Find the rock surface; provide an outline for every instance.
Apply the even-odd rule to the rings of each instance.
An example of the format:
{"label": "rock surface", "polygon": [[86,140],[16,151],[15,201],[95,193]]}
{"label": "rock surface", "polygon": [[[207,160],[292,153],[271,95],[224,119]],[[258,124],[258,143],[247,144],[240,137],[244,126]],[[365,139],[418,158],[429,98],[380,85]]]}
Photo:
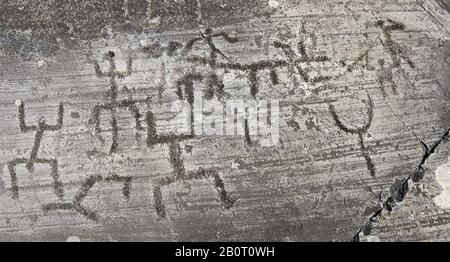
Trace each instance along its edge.
{"label": "rock surface", "polygon": [[[246,1],[224,0],[102,0],[58,1],[0,0],[0,134],[0,241],[352,241],[450,241],[450,211],[433,201],[445,189],[436,179],[435,170],[449,162],[448,132],[450,125],[450,15],[445,1],[417,0],[354,1],[264,0]],[[279,142],[265,147],[260,135],[170,136],[176,114],[171,108],[176,100],[190,102],[192,89],[207,95],[211,92],[224,103],[228,101],[279,101]]]}

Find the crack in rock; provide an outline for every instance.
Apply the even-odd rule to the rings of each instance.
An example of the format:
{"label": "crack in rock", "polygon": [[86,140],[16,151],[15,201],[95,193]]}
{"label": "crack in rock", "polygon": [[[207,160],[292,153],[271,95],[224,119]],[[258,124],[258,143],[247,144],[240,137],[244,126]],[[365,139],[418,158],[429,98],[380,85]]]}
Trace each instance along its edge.
{"label": "crack in rock", "polygon": [[430,156],[434,154],[439,145],[445,141],[449,137],[450,129],[450,127],[442,136],[439,140],[433,143],[430,147],[421,141],[424,151],[424,153],[420,162],[414,172],[401,182],[394,186],[391,194],[379,209],[366,221],[362,227],[361,226],[351,240],[354,242],[360,242],[360,234],[362,233],[369,236],[376,222],[376,218],[379,217],[386,210],[391,212],[395,206],[397,202],[402,202],[405,198],[409,190],[408,184],[409,180],[416,182],[420,181],[423,177],[425,170],[423,167]]}

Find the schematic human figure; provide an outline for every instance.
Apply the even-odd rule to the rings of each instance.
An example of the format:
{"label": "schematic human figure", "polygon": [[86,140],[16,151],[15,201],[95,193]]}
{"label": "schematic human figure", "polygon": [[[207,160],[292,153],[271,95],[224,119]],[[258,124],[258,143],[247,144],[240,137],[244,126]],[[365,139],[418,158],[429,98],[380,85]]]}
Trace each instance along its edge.
{"label": "schematic human figure", "polygon": [[209,49],[209,56],[205,57],[193,55],[187,57],[187,60],[191,62],[199,62],[209,66],[209,72],[207,73],[206,80],[207,88],[204,94],[205,99],[211,99],[215,96],[220,100],[224,94],[224,85],[223,81],[219,78],[217,74],[218,64],[218,57],[222,57],[228,61],[230,60],[222,51],[218,49],[214,42],[214,38],[222,38],[228,43],[234,43],[238,42],[238,39],[229,35],[229,34],[224,32],[214,33],[213,30],[208,28],[204,33],[200,31],[201,37],[197,37],[192,39],[188,42],[184,48],[183,53],[184,55],[188,55],[189,52],[192,51],[194,44],[200,41],[205,41]]}
{"label": "schematic human figure", "polygon": [[165,176],[156,179],[153,188],[154,206],[158,217],[163,218],[167,217],[166,207],[163,198],[162,189],[172,184],[187,181],[212,179],[213,184],[218,194],[222,207],[227,210],[231,208],[237,199],[232,198],[225,188],[225,183],[219,174],[217,168],[213,167],[205,168],[201,167],[194,170],[186,170],[182,153],[180,142],[189,140],[195,138],[193,122],[195,117],[193,108],[194,100],[194,83],[203,81],[202,75],[198,74],[187,74],[177,82],[177,96],[180,101],[186,101],[189,105],[190,114],[189,119],[190,132],[187,134],[178,134],[170,133],[162,134],[158,133],[155,114],[150,109],[146,114],[147,137],[146,142],[148,148],[152,148],[157,145],[164,145],[168,147],[169,151],[169,161],[172,168],[172,172]]}
{"label": "schematic human figure", "polygon": [[393,65],[385,66],[385,62],[384,59],[379,59],[378,62],[380,69],[377,70],[377,77],[383,97],[386,97],[387,95],[385,88],[386,87],[390,86],[392,89],[394,95],[398,95],[397,87],[395,82],[393,79],[393,72],[392,74],[393,69]]}
{"label": "schematic human figure", "polygon": [[32,131],[36,131],[34,142],[29,158],[16,158],[8,162],[7,165],[11,178],[12,199],[19,199],[19,188],[16,170],[16,166],[23,164],[31,174],[33,173],[35,164],[46,165],[50,167],[50,174],[53,180],[52,186],[55,194],[61,199],[63,198],[63,187],[59,178],[58,165],[57,159],[49,158],[44,158],[38,157],[38,154],[45,131],[56,131],[61,129],[63,125],[64,108],[62,103],[59,104],[56,122],[55,126],[47,124],[44,117],[40,117],[36,125],[32,125],[30,126],[26,124],[25,110],[25,106],[23,102],[17,99],[16,104],[18,108],[19,128],[22,133],[27,133]]}
{"label": "schematic human figure", "polygon": [[109,69],[106,73],[102,71],[97,61],[91,61],[94,65],[96,76],[100,78],[109,78],[109,89],[107,94],[108,100],[104,103],[95,105],[88,123],[95,126],[95,131],[97,135],[102,131],[100,127],[101,119],[100,115],[102,111],[109,111],[111,115],[112,143],[110,147],[109,154],[114,153],[117,149],[119,137],[119,130],[117,118],[117,109],[125,108],[129,110],[135,119],[135,125],[137,130],[142,130],[141,121],[141,116],[137,104],[140,102],[147,102],[148,98],[139,100],[136,100],[131,98],[120,100],[118,98],[119,93],[118,88],[117,79],[122,79],[131,75],[132,73],[132,59],[128,58],[125,72],[118,72],[116,68],[115,57],[115,52],[109,51],[104,54],[104,60],[109,61]]}

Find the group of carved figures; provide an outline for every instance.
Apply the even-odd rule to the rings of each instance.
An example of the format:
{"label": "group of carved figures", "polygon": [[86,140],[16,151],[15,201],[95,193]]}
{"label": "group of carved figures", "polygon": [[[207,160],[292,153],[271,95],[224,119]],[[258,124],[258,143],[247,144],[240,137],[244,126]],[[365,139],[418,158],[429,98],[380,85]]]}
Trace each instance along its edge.
{"label": "group of carved figures", "polygon": [[[285,66],[291,74],[297,74],[304,82],[313,84],[331,79],[326,76],[310,77],[305,69],[300,65],[315,62],[323,62],[331,60],[326,56],[315,56],[308,53],[303,43],[299,41],[297,50],[286,44],[275,41],[272,46],[281,50],[286,59],[278,60],[264,60],[248,64],[244,64],[231,61],[214,43],[215,38],[222,37],[227,43],[234,43],[239,40],[224,33],[215,33],[209,29],[196,38],[192,39],[184,46],[177,42],[170,42],[165,48],[157,44],[144,47],[143,51],[155,59],[166,53],[169,56],[174,56],[181,50],[187,61],[208,67],[204,74],[188,74],[176,82],[178,99],[187,101],[192,107],[193,103],[194,82],[206,80],[207,88],[204,92],[207,100],[215,96],[219,99],[223,99],[224,91],[224,84],[215,70],[222,69],[238,70],[247,73],[250,89],[250,94],[253,99],[258,95],[258,72],[263,71],[269,71],[272,84],[278,84],[279,80],[276,70]],[[93,61],[96,74],[98,78],[107,78],[109,82],[108,101],[93,107],[89,123],[94,127],[97,134],[102,132],[100,125],[102,112],[110,113],[111,119],[112,140],[109,153],[114,154],[118,146],[119,134],[119,128],[117,120],[117,109],[128,109],[136,121],[135,128],[143,131],[145,126],[147,134],[146,144],[149,148],[159,144],[168,144],[172,174],[155,180],[153,191],[154,205],[157,215],[162,218],[166,218],[167,214],[162,195],[161,188],[180,181],[207,179],[212,179],[214,186],[218,193],[222,206],[226,209],[231,208],[236,200],[232,198],[226,190],[223,181],[215,168],[200,168],[196,170],[186,170],[182,157],[180,142],[193,138],[194,134],[188,135],[158,134],[156,130],[156,123],[154,113],[149,111],[144,114],[140,112],[138,104],[149,101],[130,98],[121,100],[117,99],[119,95],[117,80],[130,76],[132,72],[132,62],[131,58],[127,61],[126,72],[120,72],[116,71],[115,54],[111,50],[104,55],[104,59],[109,62],[109,70],[103,72],[98,63]],[[129,199],[132,177],[114,175],[107,177],[92,175],[83,181],[79,190],[70,202],[64,202],[64,192],[59,173],[57,159],[41,158],[37,155],[45,132],[57,131],[62,128],[64,112],[63,104],[59,105],[56,125],[49,125],[44,118],[40,118],[35,125],[27,125],[25,118],[25,104],[18,99],[17,103],[18,109],[19,127],[21,132],[35,132],[35,140],[29,157],[17,158],[6,163],[11,177],[12,199],[19,199],[19,181],[16,170],[17,165],[24,165],[31,174],[36,164],[50,166],[54,193],[58,196],[59,202],[44,204],[42,207],[44,211],[57,210],[73,210],[91,220],[99,220],[97,213],[84,206],[83,201],[92,187],[97,183],[104,181],[124,183],[122,192],[125,199]],[[404,25],[389,20],[377,22],[383,31],[385,40],[383,44],[391,56],[393,62],[392,66],[384,67],[385,61],[380,59],[380,77],[378,77],[383,96],[387,95],[385,89],[386,83],[390,83],[395,94],[396,86],[392,79],[392,68],[400,66],[400,59],[404,59],[412,69],[415,67],[400,44],[392,40],[391,32],[395,30],[402,30]],[[360,150],[371,176],[375,176],[375,167],[363,138],[372,124],[373,112],[373,102],[368,94],[367,107],[368,120],[362,127],[352,127],[344,125],[340,119],[333,104],[329,104],[329,111],[336,125],[346,133],[358,135]],[[186,56],[198,41],[204,41],[209,51],[209,56],[205,57],[192,55]],[[367,61],[368,50],[354,63],[359,62],[364,57]],[[348,67],[354,68],[355,64]],[[145,120],[145,125],[140,124]],[[193,120],[193,112],[190,113]]]}

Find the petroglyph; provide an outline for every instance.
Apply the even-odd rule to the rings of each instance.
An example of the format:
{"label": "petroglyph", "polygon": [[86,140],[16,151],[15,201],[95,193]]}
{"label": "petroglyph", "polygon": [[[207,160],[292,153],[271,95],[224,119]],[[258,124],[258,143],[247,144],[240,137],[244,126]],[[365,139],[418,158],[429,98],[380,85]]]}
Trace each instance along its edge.
{"label": "petroglyph", "polygon": [[381,90],[383,97],[386,97],[387,95],[385,88],[386,86],[390,86],[394,95],[398,95],[397,87],[396,84],[393,79],[393,75],[392,73],[393,69],[392,65],[385,67],[385,63],[383,59],[379,59],[378,62],[380,69],[377,70],[377,74],[378,80]]}
{"label": "petroglyph", "polygon": [[314,62],[325,62],[330,60],[330,58],[326,56],[315,56],[307,54],[306,48],[303,41],[299,41],[297,45],[297,52],[289,45],[280,42],[276,41],[274,43],[274,47],[279,48],[283,51],[289,62],[289,71],[294,73],[296,68],[297,72],[306,83],[316,83],[324,81],[331,79],[331,77],[327,76],[320,76],[311,78],[306,70],[302,68],[302,64],[308,64]]}
{"label": "petroglyph", "polygon": [[114,175],[104,178],[99,175],[92,175],[85,179],[82,183],[79,190],[76,194],[73,199],[71,203],[65,202],[52,203],[44,204],[42,207],[43,211],[47,212],[51,211],[60,210],[64,210],[75,211],[89,220],[98,221],[99,217],[96,212],[83,205],[83,201],[94,186],[98,183],[103,181],[106,182],[118,182],[123,183],[122,196],[123,194],[124,199],[128,201],[130,197],[130,191],[132,180],[132,178],[127,176],[123,177],[123,176]]}
{"label": "petroglyph", "polygon": [[167,214],[162,195],[161,190],[164,187],[177,182],[212,178],[214,182],[214,186],[218,192],[222,206],[226,209],[230,209],[236,201],[236,200],[229,196],[229,193],[226,191],[224,183],[219,174],[214,168],[202,168],[202,167],[195,171],[186,171],[184,165],[181,155],[182,151],[178,142],[172,142],[169,146],[170,163],[172,167],[173,171],[172,175],[161,178],[156,181],[156,184],[153,189],[154,206],[159,217],[166,218]]}
{"label": "petroglyph", "polygon": [[176,41],[169,41],[168,45],[164,47],[158,42],[154,43],[150,45],[147,45],[142,48],[142,51],[147,54],[148,54],[149,57],[156,58],[160,58],[165,53],[168,57],[172,57],[178,54],[177,53],[179,52],[176,52],[184,46],[180,43]]}
{"label": "petroglyph", "polygon": [[[310,77],[308,73],[309,69],[303,68],[302,65],[304,66],[314,62],[325,62],[331,60],[326,56],[315,56],[308,54],[302,41],[298,41],[298,54],[290,45],[277,41],[273,41],[273,47],[281,50],[286,57],[286,60],[274,59],[264,59],[260,61],[251,63],[244,63],[236,62],[236,59],[228,57],[213,44],[212,37],[223,37],[228,43],[234,43],[238,41],[237,38],[232,38],[224,33],[212,34],[212,31],[207,31],[206,35],[202,35],[202,37],[196,38],[187,43],[185,50],[191,50],[193,43],[203,39],[207,42],[210,49],[210,57],[189,56],[185,58],[187,61],[199,64],[207,65],[211,68],[212,72],[209,78],[209,88],[206,97],[211,98],[214,94],[214,88],[217,88],[218,98],[222,98],[223,90],[224,86],[222,81],[218,79],[214,69],[224,69],[241,71],[247,73],[250,87],[250,96],[255,99],[259,91],[258,84],[258,73],[265,71],[269,71],[269,76],[272,84],[276,85],[280,83],[279,77],[277,73],[277,69],[287,67],[291,75],[299,74],[303,80],[307,83],[315,84],[319,82],[323,82],[332,78],[329,76],[324,76]],[[222,56],[226,62],[217,62],[217,55]],[[299,86],[298,81],[295,80],[295,86]]]}
{"label": "petroglyph", "polygon": [[213,178],[215,187],[218,192],[222,205],[226,209],[231,208],[235,200],[230,197],[226,190],[223,182],[215,168],[200,168],[195,171],[186,171],[182,157],[182,151],[179,142],[194,138],[194,112],[193,108],[194,102],[194,82],[204,80],[200,74],[188,74],[177,81],[177,86],[176,93],[179,99],[188,102],[190,110],[189,125],[191,130],[186,134],[169,134],[165,135],[157,133],[156,126],[156,120],[153,112],[149,111],[146,114],[147,138],[146,140],[147,146],[151,148],[158,144],[168,144],[169,148],[169,161],[173,171],[171,175],[157,179],[153,188],[154,206],[159,217],[166,218],[166,210],[161,191],[162,188],[171,184],[182,181],[196,180]]}
{"label": "petroglyph", "polygon": [[[356,67],[360,66],[364,69],[366,70],[373,71],[374,69],[374,67],[370,65],[369,53],[373,46],[372,46],[361,54],[356,60],[346,67],[348,72],[352,72]],[[344,62],[343,62],[344,64],[346,63]]]}
{"label": "petroglyph", "polygon": [[97,61],[91,61],[94,65],[96,76],[100,78],[109,78],[109,89],[107,95],[109,99],[108,102],[94,106],[89,123],[95,127],[95,131],[99,136],[102,131],[100,127],[101,121],[101,111],[109,111],[111,117],[112,141],[109,152],[110,155],[115,152],[118,146],[119,141],[119,127],[117,121],[117,109],[128,109],[131,113],[135,120],[135,128],[138,130],[142,130],[141,121],[141,114],[136,104],[146,102],[148,99],[133,100],[132,98],[122,100],[118,100],[118,87],[117,80],[130,76],[132,73],[132,59],[128,57],[126,72],[120,72],[116,70],[115,53],[111,51],[104,54],[104,60],[108,61],[109,65],[109,69],[106,73],[102,71]]}
{"label": "petroglyph", "polygon": [[[35,4],[22,0],[5,2],[0,11],[5,14],[0,20],[1,61],[0,80],[1,100],[0,151],[4,167],[0,174],[0,240],[87,241],[333,241],[357,240],[448,241],[449,220],[445,211],[445,185],[439,168],[434,177],[426,177],[447,160],[448,142],[433,143],[449,125],[447,30],[423,0],[338,2],[334,1],[203,0],[125,1],[84,0],[56,5],[45,0]],[[57,114],[55,124],[45,122]],[[425,152],[420,162],[420,143]],[[17,125],[17,106],[19,110],[19,129]]]}
{"label": "petroglyph", "polygon": [[410,49],[393,39],[392,35],[394,31],[402,31],[405,29],[405,25],[387,18],[386,20],[378,20],[375,25],[382,29],[383,39],[381,35],[377,37],[379,42],[391,57],[392,63],[388,63],[382,58],[377,59],[377,66],[372,66],[370,63],[369,54],[374,51],[378,41],[371,41],[368,48],[365,49],[353,62],[348,65],[347,66],[344,60],[340,62],[345,66],[346,66],[347,72],[352,72],[355,68],[360,67],[365,70],[370,71],[376,70],[377,80],[383,97],[387,97],[386,88],[391,87],[393,95],[398,95],[398,87],[394,80],[394,69],[404,74],[401,68],[401,60],[404,60],[412,70],[417,68],[410,58],[411,54]]}
{"label": "petroglyph", "polygon": [[[216,96],[220,101],[223,97],[224,93],[224,84],[222,80],[218,76],[216,71],[218,67],[217,65],[218,57],[219,56],[228,61],[230,60],[222,51],[217,48],[214,42],[214,38],[222,38],[228,43],[232,44],[238,42],[238,39],[229,35],[229,34],[224,32],[214,33],[212,29],[206,29],[205,32],[199,31],[201,36],[201,37],[194,38],[187,42],[184,48],[183,53],[187,57],[186,59],[193,62],[200,61],[204,64],[208,65],[209,67],[206,74],[207,76],[207,89],[204,96],[206,99],[210,99]],[[192,50],[194,46],[198,42],[203,42],[207,45],[209,52],[209,57],[202,57],[194,55],[188,55]]]}
{"label": "petroglyph", "polygon": [[17,158],[8,162],[7,165],[11,178],[11,183],[12,199],[19,199],[19,188],[18,179],[16,171],[16,166],[20,165],[24,165],[30,173],[34,173],[34,165],[39,164],[46,165],[50,167],[51,176],[53,180],[53,191],[61,200],[63,197],[63,186],[59,179],[58,167],[58,163],[56,159],[39,158],[38,153],[45,130],[46,131],[56,131],[61,129],[63,125],[64,109],[62,103],[59,106],[55,125],[48,125],[44,117],[40,117],[36,125],[29,126],[26,122],[25,105],[22,101],[18,100],[16,102],[18,109],[19,128],[22,133],[27,133],[32,131],[36,132],[33,146],[29,158]]}
{"label": "petroglyph", "polygon": [[391,56],[394,67],[400,67],[401,58],[402,59],[407,62],[409,66],[413,69],[415,69],[415,65],[410,58],[410,52],[408,48],[392,39],[392,32],[394,31],[405,30],[405,25],[401,23],[394,21],[390,19],[385,20],[387,21],[380,20],[376,23],[382,29],[384,37],[384,41],[380,39],[380,40],[383,45],[387,50]]}
{"label": "petroglyph", "polygon": [[372,123],[373,117],[374,111],[373,113],[374,105],[371,96],[367,93],[367,120],[363,126],[357,127],[350,127],[343,124],[338,115],[335,108],[332,104],[329,104],[329,110],[337,127],[343,131],[350,134],[357,134],[358,136],[360,151],[366,162],[366,166],[371,176],[375,178],[375,166],[370,156],[369,151],[367,147],[364,142],[364,135],[366,135]]}

